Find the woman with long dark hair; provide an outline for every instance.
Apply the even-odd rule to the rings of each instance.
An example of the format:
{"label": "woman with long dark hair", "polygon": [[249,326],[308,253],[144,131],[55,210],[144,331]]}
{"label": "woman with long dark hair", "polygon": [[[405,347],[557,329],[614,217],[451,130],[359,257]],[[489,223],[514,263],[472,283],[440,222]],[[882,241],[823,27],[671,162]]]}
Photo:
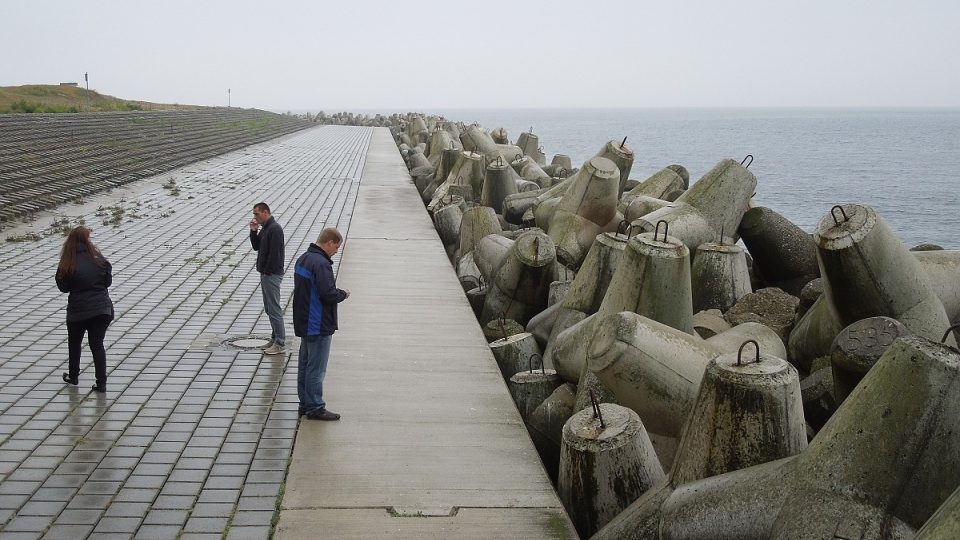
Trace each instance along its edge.
{"label": "woman with long dark hair", "polygon": [[72,230],[64,243],[56,275],[56,282],[60,292],[69,293],[66,320],[68,336],[69,371],[62,374],[63,381],[76,386],[79,381],[81,346],[85,332],[94,360],[96,383],[92,388],[99,393],[106,392],[106,357],[103,341],[108,326],[114,317],[113,305],[107,290],[112,283],[112,266],[90,240],[91,229],[81,226]]}

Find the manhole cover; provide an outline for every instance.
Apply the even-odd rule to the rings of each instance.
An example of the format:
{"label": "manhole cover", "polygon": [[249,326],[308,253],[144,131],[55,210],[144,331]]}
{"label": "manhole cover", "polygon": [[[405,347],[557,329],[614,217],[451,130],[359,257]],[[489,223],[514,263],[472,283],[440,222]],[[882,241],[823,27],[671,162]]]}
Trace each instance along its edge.
{"label": "manhole cover", "polygon": [[250,336],[242,336],[240,337],[232,338],[225,341],[223,344],[242,349],[256,349],[265,347],[269,343],[269,339]]}

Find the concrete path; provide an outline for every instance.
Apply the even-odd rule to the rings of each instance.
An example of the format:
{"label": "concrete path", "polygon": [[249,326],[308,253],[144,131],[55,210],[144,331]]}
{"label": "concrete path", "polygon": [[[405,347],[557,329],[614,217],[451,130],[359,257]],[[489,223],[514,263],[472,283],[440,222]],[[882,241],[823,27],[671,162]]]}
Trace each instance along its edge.
{"label": "concrete path", "polygon": [[[68,387],[59,377],[66,368],[65,298],[52,279],[64,237],[51,217],[0,234],[22,242],[0,242],[0,520],[0,540],[11,538],[269,538],[282,496],[285,504],[279,531],[284,538],[392,537],[562,537],[572,530],[533,450],[443,251],[386,129],[319,127],[203,162],[59,209],[61,221],[72,227],[81,219],[93,229],[93,238],[113,264],[117,318],[107,333],[109,389],[105,397],[90,392],[94,372],[88,349],[84,348],[80,387]],[[247,233],[252,203],[266,200],[285,229],[288,268],[324,226],[335,225],[347,234],[341,283],[355,292],[342,311],[343,330],[335,337],[327,388],[331,408],[345,414],[339,424],[304,423],[284,493],[284,482],[297,432],[295,339],[288,354],[271,357],[227,345],[230,338],[270,335]],[[292,278],[288,274],[281,291],[292,294]],[[293,332],[287,303],[288,335]]]}
{"label": "concrete path", "polygon": [[338,285],[354,293],[340,308],[340,331],[335,335],[324,390],[329,409],[344,415],[340,422],[303,421],[299,430],[284,494],[276,538],[564,538],[577,537],[544,471],[436,233],[386,128],[375,130],[367,156],[360,190],[340,266]]}

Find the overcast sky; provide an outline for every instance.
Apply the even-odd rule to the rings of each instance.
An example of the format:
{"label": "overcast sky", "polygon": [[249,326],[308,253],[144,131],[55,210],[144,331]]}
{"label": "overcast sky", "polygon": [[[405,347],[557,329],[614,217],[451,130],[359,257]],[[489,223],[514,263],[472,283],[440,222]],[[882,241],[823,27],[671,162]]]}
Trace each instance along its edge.
{"label": "overcast sky", "polygon": [[387,112],[444,108],[821,106],[907,107],[960,107],[960,2],[953,0],[875,0],[531,1],[519,0],[441,1],[307,0],[239,1],[86,1],[11,2],[0,5],[0,86],[78,81],[89,71],[91,88],[118,97],[170,103],[225,105],[229,87],[234,106],[281,110],[380,110]]}

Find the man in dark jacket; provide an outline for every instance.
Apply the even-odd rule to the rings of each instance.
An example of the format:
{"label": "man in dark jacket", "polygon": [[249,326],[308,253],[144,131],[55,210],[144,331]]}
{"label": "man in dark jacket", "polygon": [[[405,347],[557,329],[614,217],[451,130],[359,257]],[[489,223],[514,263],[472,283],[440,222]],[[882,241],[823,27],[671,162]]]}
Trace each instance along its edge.
{"label": "man in dark jacket", "polygon": [[296,262],[293,313],[295,335],[301,338],[298,361],[298,381],[299,413],[310,419],[323,420],[338,420],[341,415],[327,410],[322,395],[322,384],[325,376],[332,336],[337,329],[337,304],[350,296],[349,290],[341,290],[336,287],[332,266],[332,256],[338,252],[342,242],[342,235],[334,228],[325,228],[318,238]]}
{"label": "man in dark jacket", "polygon": [[250,240],[253,248],[257,253],[256,268],[261,275],[261,287],[265,311],[270,321],[272,331],[271,340],[264,350],[264,354],[282,354],[285,350],[285,334],[282,309],[280,302],[280,288],[282,280],[285,260],[284,253],[284,237],[282,228],[272,216],[269,206],[263,202],[255,204],[253,211],[254,218],[250,223]]}

